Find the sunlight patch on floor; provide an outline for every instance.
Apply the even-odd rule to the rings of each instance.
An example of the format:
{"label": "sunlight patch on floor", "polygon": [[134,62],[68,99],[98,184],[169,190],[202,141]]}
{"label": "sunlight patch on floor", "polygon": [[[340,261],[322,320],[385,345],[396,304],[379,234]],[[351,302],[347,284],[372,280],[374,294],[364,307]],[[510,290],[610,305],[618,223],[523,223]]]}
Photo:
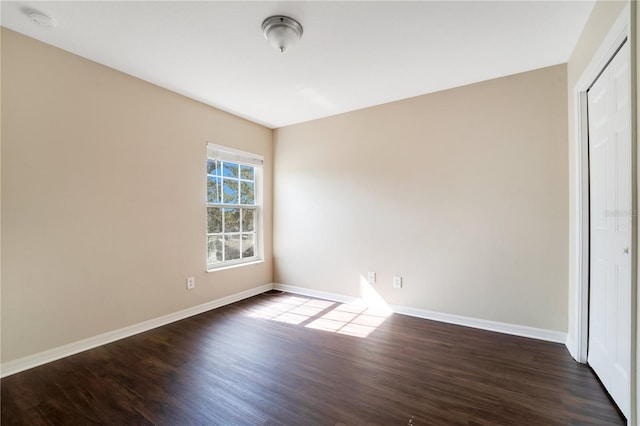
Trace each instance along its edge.
{"label": "sunlight patch on floor", "polygon": [[362,338],[369,336],[374,330],[380,326],[391,313],[388,309],[380,308],[373,308],[362,305],[345,304],[337,302],[327,301],[292,295],[277,296],[271,301],[267,300],[249,311],[248,316],[254,318],[265,319],[295,325],[303,326],[307,328]]}
{"label": "sunlight patch on floor", "polygon": [[317,319],[306,325],[305,327],[358,337],[366,337],[378,327],[389,316],[388,312],[365,307],[343,304],[339,305]]}
{"label": "sunlight patch on floor", "polygon": [[261,305],[250,311],[249,316],[255,318],[260,318],[297,325],[330,307],[334,302],[320,300],[297,296],[286,296],[284,297],[279,297],[270,302]]}

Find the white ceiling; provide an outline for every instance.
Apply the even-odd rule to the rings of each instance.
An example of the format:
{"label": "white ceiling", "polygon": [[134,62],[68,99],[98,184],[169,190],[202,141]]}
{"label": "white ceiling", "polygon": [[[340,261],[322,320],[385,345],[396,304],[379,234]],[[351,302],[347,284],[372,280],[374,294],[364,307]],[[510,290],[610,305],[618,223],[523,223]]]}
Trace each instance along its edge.
{"label": "white ceiling", "polygon": [[[2,1],[1,22],[3,26],[213,106],[267,126],[274,128],[498,77],[566,62],[593,7],[594,1],[424,1],[396,2],[363,1],[347,2],[231,1],[227,2],[195,1],[112,2]],[[264,18],[276,14],[286,14],[300,21],[304,28],[304,34],[299,44],[283,54],[273,49],[263,37],[260,26]],[[38,9],[57,20],[59,26],[53,30],[33,25],[23,12],[25,8]]]}

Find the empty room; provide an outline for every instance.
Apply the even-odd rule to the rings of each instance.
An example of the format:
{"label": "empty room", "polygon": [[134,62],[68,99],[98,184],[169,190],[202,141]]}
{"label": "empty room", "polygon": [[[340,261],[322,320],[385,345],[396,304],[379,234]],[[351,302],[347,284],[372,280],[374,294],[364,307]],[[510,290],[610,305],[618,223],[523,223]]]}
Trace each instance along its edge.
{"label": "empty room", "polygon": [[638,11],[636,1],[475,1],[1,1],[0,170],[0,422],[6,425],[632,425],[639,424],[638,355],[637,99]]}

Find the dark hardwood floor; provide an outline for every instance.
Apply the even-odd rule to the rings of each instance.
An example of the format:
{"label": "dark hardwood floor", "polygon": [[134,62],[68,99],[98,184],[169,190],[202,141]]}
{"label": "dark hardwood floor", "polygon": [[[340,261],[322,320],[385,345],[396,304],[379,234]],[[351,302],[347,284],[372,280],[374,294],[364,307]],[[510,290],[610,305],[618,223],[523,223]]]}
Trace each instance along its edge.
{"label": "dark hardwood floor", "polygon": [[262,295],[1,379],[1,425],[74,425],[97,424],[122,425],[558,425],[622,425],[623,420],[589,368],[574,362],[563,345],[444,324],[395,314],[386,317],[382,313],[290,294]]}

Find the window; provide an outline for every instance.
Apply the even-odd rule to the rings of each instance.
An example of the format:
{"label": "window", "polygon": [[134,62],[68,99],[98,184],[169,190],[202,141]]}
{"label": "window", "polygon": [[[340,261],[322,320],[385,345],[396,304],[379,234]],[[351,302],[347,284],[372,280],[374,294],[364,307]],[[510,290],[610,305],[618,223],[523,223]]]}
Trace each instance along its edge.
{"label": "window", "polygon": [[261,225],[260,216],[260,198],[262,166],[262,156],[248,153],[217,145],[209,144],[207,164],[207,269],[212,269],[259,260],[261,258],[259,249]]}

